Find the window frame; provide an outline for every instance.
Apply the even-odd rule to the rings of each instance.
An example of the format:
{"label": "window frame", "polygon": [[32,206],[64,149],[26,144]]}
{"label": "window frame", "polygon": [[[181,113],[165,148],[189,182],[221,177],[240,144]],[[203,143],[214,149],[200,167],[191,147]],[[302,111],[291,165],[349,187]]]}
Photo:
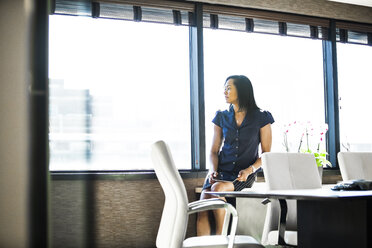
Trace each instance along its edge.
{"label": "window frame", "polygon": [[[254,13],[258,16],[269,18],[282,24],[286,17],[299,23],[305,23],[309,25],[316,24],[323,25],[325,29],[322,29],[324,82],[325,120],[329,127],[329,131],[326,135],[326,145],[329,155],[329,159],[334,167],[325,169],[330,170],[339,170],[337,159],[337,154],[340,150],[339,110],[338,103],[337,53],[336,48],[336,42],[345,42],[345,40],[337,41],[336,36],[337,28],[341,26],[343,28],[348,27],[345,21],[341,22],[327,18],[321,18],[304,16],[295,14],[283,14],[276,12],[264,10],[256,10],[232,7],[223,7],[215,5],[200,3],[193,3],[194,8],[192,12],[189,12],[189,43],[190,97],[191,133],[191,168],[188,170],[180,170],[181,174],[204,176],[208,169],[206,165],[207,149],[205,146],[205,121],[204,88],[203,25],[203,14],[213,12],[213,15],[218,15],[218,9],[224,14],[238,15],[244,15],[245,12]],[[129,179],[130,178],[149,178],[148,174],[154,174],[153,170],[93,171],[49,171],[55,175],[96,175],[104,174],[109,175],[116,174],[123,178]],[[358,24],[352,23],[352,29],[362,32],[365,30],[368,34],[368,44],[363,45],[372,45],[372,25],[366,24]],[[91,11],[97,12],[97,2],[94,2],[95,7]],[[280,32],[276,35],[286,35],[286,32]],[[215,22],[212,28],[218,28]],[[97,18],[96,14],[92,13],[92,17]],[[318,38],[318,35],[307,38]],[[246,32],[253,31],[247,28]],[[189,6],[186,11],[191,11]],[[173,1],[162,1],[167,3]],[[164,4],[160,6],[165,8]]]}

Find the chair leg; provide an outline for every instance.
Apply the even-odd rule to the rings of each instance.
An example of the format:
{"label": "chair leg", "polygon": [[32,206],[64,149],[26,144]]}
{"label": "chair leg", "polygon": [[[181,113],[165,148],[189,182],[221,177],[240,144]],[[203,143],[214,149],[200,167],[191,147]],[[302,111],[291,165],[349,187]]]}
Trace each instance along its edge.
{"label": "chair leg", "polygon": [[285,234],[286,227],[287,209],[288,211],[287,203],[285,199],[279,199],[280,207],[280,214],[278,230],[278,244],[286,246],[287,245],[284,238]]}
{"label": "chair leg", "polygon": [[[236,198],[232,197],[226,197],[226,201],[232,205],[234,206],[235,209],[236,207]],[[230,217],[228,232],[229,234],[231,231],[232,219]]]}

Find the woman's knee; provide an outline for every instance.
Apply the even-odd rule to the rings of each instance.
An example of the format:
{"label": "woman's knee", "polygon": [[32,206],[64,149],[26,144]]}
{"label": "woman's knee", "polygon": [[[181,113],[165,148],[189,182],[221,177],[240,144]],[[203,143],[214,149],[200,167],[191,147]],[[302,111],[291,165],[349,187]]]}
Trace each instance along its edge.
{"label": "woman's knee", "polygon": [[229,183],[225,183],[217,182],[218,183],[214,183],[211,188],[212,191],[220,192],[221,191],[230,191],[234,190],[233,185]]}
{"label": "woman's knee", "polygon": [[208,194],[204,193],[210,191],[210,189],[206,189],[202,191],[200,195],[200,200],[208,199],[213,198],[213,195]]}

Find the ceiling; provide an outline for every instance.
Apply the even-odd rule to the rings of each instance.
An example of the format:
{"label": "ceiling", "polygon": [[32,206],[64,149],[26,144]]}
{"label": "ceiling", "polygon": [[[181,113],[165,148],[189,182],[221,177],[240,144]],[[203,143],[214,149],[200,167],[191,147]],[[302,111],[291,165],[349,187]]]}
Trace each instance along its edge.
{"label": "ceiling", "polygon": [[363,6],[372,7],[372,0],[327,0],[330,1],[344,3],[358,5]]}

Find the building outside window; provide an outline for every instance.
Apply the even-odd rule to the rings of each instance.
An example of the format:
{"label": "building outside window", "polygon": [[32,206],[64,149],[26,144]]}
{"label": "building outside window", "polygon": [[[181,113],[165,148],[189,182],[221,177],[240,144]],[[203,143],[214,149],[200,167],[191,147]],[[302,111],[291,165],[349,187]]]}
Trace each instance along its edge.
{"label": "building outside window", "polygon": [[56,171],[65,170],[148,170],[153,168],[150,156],[151,146],[156,140],[163,139],[171,146],[174,159],[179,169],[191,169],[190,97],[188,27],[152,23],[58,15],[51,15],[50,20],[49,79],[50,102],[49,108],[50,128],[49,132],[50,144],[50,170]]}

